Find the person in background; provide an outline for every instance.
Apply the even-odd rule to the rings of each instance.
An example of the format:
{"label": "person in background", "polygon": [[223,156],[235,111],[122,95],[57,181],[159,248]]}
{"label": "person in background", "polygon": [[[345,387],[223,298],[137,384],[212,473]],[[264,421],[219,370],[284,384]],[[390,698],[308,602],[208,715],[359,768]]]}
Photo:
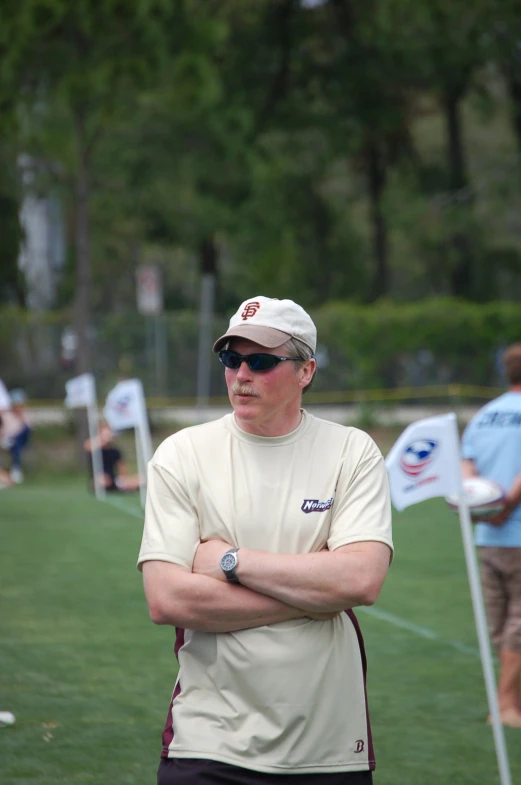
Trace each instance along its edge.
{"label": "person in background", "polygon": [[317,419],[301,407],[302,393],[310,387],[316,368],[316,327],[307,312],[293,300],[256,297],[242,304],[213,348],[222,363],[233,412],[213,422],[185,429],[164,440],[149,464],[144,534],[138,561],[150,614],[155,623],[176,626],[179,671],[164,730],[158,785],[370,785],[375,763],[366,697],[363,641],[353,607],[374,604],[386,576],[392,553],[390,500],[383,456],[371,438],[360,430]]}
{"label": "person in background", "polygon": [[[114,442],[114,434],[107,423],[103,422],[99,425],[98,434],[94,440],[88,438],[84,443],[84,448],[90,457],[93,449],[99,449],[101,453],[103,472],[99,478],[100,485],[107,491],[134,491],[139,489],[141,484],[140,476],[129,473],[121,451]],[[91,457],[88,464],[91,475],[91,483],[93,488],[93,470]]]}
{"label": "person in background", "polygon": [[512,727],[521,728],[521,342],[507,348],[502,355],[504,370],[509,383],[509,390],[480,409],[465,429],[462,441],[462,472],[464,477],[483,476],[495,481],[505,489],[507,501],[504,511],[489,522],[477,523],[475,535],[480,557],[482,582],[491,639],[499,653],[500,667],[498,690],[499,707],[503,724]]}
{"label": "person in background", "polygon": [[10,482],[17,484],[23,482],[24,478],[22,466],[22,453],[29,443],[31,430],[26,411],[26,393],[20,389],[15,389],[10,391],[11,408],[1,413],[0,440],[1,446],[9,452],[11,461],[10,472]]}
{"label": "person in background", "polygon": [[[10,475],[8,471],[7,471],[0,467],[0,491],[13,485],[13,482]],[[3,426],[3,411],[0,411],[0,434]]]}

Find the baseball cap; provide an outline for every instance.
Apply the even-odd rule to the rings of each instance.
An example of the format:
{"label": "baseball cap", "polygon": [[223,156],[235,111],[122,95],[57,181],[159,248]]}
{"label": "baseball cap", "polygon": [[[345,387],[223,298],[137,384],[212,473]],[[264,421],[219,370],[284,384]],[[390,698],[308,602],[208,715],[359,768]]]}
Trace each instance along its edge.
{"label": "baseball cap", "polygon": [[257,296],[244,301],[230,320],[227,332],[216,341],[213,347],[214,352],[218,353],[231,338],[238,337],[250,340],[267,348],[274,348],[284,343],[290,338],[294,338],[304,342],[314,353],[316,348],[317,333],[316,328],[310,316],[300,305],[289,299],[280,299]]}

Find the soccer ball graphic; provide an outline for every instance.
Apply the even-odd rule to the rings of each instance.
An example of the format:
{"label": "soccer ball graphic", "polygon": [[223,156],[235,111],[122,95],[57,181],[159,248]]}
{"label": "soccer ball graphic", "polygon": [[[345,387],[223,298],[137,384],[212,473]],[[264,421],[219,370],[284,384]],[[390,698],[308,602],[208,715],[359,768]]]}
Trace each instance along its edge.
{"label": "soccer ball graphic", "polygon": [[403,471],[410,477],[416,477],[422,473],[431,462],[433,454],[437,447],[437,441],[426,439],[420,439],[415,441],[405,448],[400,460],[400,464]]}

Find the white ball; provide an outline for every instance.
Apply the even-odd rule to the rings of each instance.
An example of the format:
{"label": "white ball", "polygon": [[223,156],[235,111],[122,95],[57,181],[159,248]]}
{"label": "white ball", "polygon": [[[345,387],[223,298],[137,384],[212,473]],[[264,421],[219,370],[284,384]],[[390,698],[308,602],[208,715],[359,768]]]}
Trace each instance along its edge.
{"label": "white ball", "polygon": [[[481,521],[485,521],[496,516],[504,510],[506,503],[506,497],[504,489],[495,482],[487,478],[480,476],[468,478],[463,481],[463,495],[469,509],[472,520],[476,522]],[[458,498],[455,496],[446,497],[446,501],[450,508],[457,511],[458,507]]]}
{"label": "white ball", "polygon": [[6,711],[0,711],[0,728],[11,725],[15,724],[15,715],[10,712]]}

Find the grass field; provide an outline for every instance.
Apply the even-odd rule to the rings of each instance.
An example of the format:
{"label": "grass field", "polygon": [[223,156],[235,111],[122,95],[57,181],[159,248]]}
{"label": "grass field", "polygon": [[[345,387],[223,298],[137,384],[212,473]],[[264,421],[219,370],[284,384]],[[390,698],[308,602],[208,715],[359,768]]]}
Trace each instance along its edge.
{"label": "grass field", "polygon": [[[101,504],[86,493],[84,481],[43,479],[0,493],[0,709],[14,712],[17,724],[0,730],[0,784],[5,785],[153,785],[160,747],[160,738],[174,681],[173,630],[155,627],[148,619],[139,572],[134,568],[143,526],[138,499],[133,495]],[[487,708],[457,519],[437,499],[395,515],[396,561],[376,607],[358,611],[369,657],[369,695],[377,762],[374,785],[438,785],[442,783],[493,785],[499,782],[492,734],[485,722]],[[506,729],[513,783],[521,782],[521,730]]]}

